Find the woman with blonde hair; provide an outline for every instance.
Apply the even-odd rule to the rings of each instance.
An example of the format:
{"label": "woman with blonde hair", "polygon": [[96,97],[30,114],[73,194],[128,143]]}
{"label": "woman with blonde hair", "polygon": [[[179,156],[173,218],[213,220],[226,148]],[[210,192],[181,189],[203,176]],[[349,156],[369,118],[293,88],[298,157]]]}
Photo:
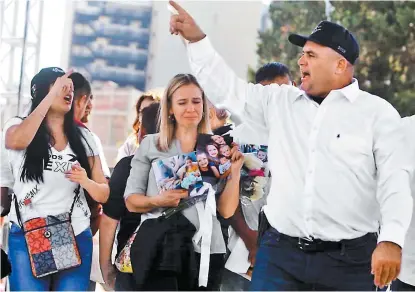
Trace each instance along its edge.
{"label": "woman with blonde hair", "polygon": [[[150,135],[144,138],[131,163],[131,171],[124,196],[129,211],[143,213],[142,218],[153,218],[159,216],[164,209],[170,207],[177,207],[181,199],[188,197],[188,192],[184,190],[173,190],[158,192],[155,175],[152,169],[152,162],[195,151],[198,134],[210,134],[209,109],[205,95],[194,76],[189,74],[178,74],[170,82],[161,101],[159,120],[160,134]],[[181,262],[183,269],[173,272],[154,269],[154,264],[137,290],[198,290],[197,277],[189,271],[184,276],[182,270],[190,267]],[[226,249],[220,225],[217,219],[213,216],[211,229],[210,252],[207,280],[204,285],[209,290],[218,290],[224,265],[224,256]],[[204,222],[200,222],[197,207],[194,205],[182,211],[178,215],[183,217],[197,233]],[[190,258],[195,258],[197,274],[200,272],[200,262],[207,259],[201,257],[201,250],[203,256],[203,250],[199,241],[192,244],[192,237],[190,237],[191,253]],[[157,253],[161,253],[165,259],[170,257],[164,255],[170,251],[174,254],[180,251],[171,251],[173,243],[168,241],[169,245],[158,246]],[[144,230],[142,238],[139,231],[135,241],[146,241],[146,247],[150,246],[154,236],[145,236]],[[169,230],[169,235],[171,231],[179,237],[189,233],[187,229]],[[151,219],[142,219],[144,223],[140,226],[141,230],[147,221],[147,226],[154,223],[150,223]],[[237,151],[232,157],[234,161],[241,159]],[[234,184],[228,184],[228,187],[238,187]],[[172,217],[165,221],[175,222]],[[150,232],[155,232],[156,227],[152,227]],[[150,251],[140,251],[148,255]],[[139,272],[134,269],[134,273]]]}
{"label": "woman with blonde hair", "polygon": [[158,98],[154,94],[146,93],[139,97],[135,106],[136,113],[136,117],[133,123],[133,133],[127,137],[126,141],[123,144],[118,150],[117,158],[116,160],[118,161],[125,157],[129,156],[134,155],[139,145],[140,130],[141,128],[142,112],[145,108],[158,101]]}

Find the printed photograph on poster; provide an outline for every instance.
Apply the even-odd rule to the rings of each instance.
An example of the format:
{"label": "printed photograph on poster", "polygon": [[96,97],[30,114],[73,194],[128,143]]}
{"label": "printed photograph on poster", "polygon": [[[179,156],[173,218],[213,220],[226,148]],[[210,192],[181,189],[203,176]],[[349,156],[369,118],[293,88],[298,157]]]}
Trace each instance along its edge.
{"label": "printed photograph on poster", "polygon": [[262,206],[266,203],[266,199],[270,191],[271,183],[270,173],[267,166],[265,147],[251,147],[251,149],[257,149],[249,153],[244,153],[244,163],[241,169],[240,184],[240,191],[239,189],[241,208],[246,222],[250,228],[255,228],[258,224],[258,215]]}
{"label": "printed photograph on poster", "polygon": [[265,176],[268,176],[269,172],[268,167],[268,146],[264,145],[243,144],[239,146],[239,150],[243,153],[246,154],[250,154],[254,155],[263,162],[263,164],[261,168],[264,172]]}
{"label": "printed photograph on poster", "polygon": [[169,190],[180,189],[186,189],[190,191],[194,189],[203,185],[201,172],[199,169],[196,157],[196,151],[185,155],[179,155],[165,159],[153,162],[153,168],[158,188],[160,192]]}
{"label": "printed photograph on poster", "polygon": [[229,175],[231,166],[231,144],[224,137],[217,135],[199,134],[197,141],[197,148],[196,155],[199,168],[203,177],[213,177],[217,179],[225,178]]}
{"label": "printed photograph on poster", "polygon": [[244,162],[243,166],[241,170],[240,189],[240,195],[248,198],[254,201],[262,198],[264,193],[263,190],[268,181],[268,177],[265,170],[263,161],[257,157],[257,153],[244,153]]}

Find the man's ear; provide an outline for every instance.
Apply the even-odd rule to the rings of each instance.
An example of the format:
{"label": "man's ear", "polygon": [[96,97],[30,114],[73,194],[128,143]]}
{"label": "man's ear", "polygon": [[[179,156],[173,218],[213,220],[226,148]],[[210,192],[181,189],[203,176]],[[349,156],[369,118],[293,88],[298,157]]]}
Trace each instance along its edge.
{"label": "man's ear", "polygon": [[348,66],[348,61],[344,58],[342,58],[338,61],[336,71],[337,74],[341,74],[345,72],[346,71]]}
{"label": "man's ear", "polygon": [[297,85],[295,81],[292,81],[292,86],[297,87]]}

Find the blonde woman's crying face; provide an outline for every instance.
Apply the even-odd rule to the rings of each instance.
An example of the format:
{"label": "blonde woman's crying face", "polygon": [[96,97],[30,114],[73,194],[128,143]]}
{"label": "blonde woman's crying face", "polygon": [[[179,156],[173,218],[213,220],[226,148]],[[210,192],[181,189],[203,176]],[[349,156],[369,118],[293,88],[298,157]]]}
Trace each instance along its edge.
{"label": "blonde woman's crying face", "polygon": [[177,89],[173,94],[171,100],[171,107],[168,115],[174,115],[176,122],[178,126],[182,126],[187,128],[192,127],[197,127],[201,121],[203,116],[203,96],[202,92],[199,87],[193,84],[187,84],[189,85],[184,85]]}

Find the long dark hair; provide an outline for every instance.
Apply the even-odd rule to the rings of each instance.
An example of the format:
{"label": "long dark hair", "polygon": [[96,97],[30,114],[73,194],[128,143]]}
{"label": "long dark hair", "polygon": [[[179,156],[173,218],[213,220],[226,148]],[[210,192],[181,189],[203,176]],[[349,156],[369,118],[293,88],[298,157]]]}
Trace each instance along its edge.
{"label": "long dark hair", "polygon": [[[24,182],[27,181],[36,181],[37,183],[44,182],[43,173],[44,167],[49,163],[49,156],[51,153],[51,145],[56,144],[44,118],[41,124],[32,141],[26,149],[20,180]],[[91,153],[93,151],[81,131],[80,127],[75,124],[74,119],[74,106],[72,106],[70,111],[64,115],[64,133],[68,140],[70,146],[77,158],[77,160],[86,171],[89,178],[91,178],[91,171],[83,141],[84,140]],[[30,113],[37,107],[47,94],[49,91],[49,85],[47,86],[41,86],[37,88],[35,96],[33,98]]]}

